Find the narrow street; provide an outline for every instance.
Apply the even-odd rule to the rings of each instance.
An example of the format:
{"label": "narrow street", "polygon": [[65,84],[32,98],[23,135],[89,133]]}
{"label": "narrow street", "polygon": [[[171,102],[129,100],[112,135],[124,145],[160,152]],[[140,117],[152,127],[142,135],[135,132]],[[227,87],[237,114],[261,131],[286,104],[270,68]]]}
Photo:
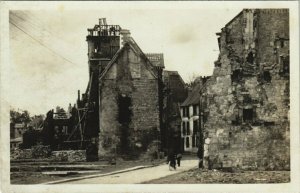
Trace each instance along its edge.
{"label": "narrow street", "polygon": [[65,182],[61,182],[64,184],[118,184],[136,184],[146,182],[152,180],[161,178],[170,175],[187,171],[196,167],[197,167],[198,160],[196,159],[190,159],[188,160],[183,160],[181,164],[181,167],[178,168],[174,171],[170,171],[168,166],[167,164],[163,164],[158,166],[141,169],[136,170],[127,172],[110,175],[106,176],[94,177],[92,178],[73,181]]}

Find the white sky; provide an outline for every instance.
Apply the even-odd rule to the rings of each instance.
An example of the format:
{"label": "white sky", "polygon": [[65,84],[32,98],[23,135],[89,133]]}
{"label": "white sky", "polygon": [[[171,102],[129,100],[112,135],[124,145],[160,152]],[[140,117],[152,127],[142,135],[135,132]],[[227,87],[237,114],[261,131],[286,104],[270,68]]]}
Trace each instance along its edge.
{"label": "white sky", "polygon": [[[66,108],[69,103],[75,103],[78,89],[84,92],[88,82],[87,44],[85,40],[87,29],[92,27],[98,22],[98,18],[106,17],[108,24],[114,24],[130,30],[132,36],[144,52],[157,53],[163,53],[165,61],[165,70],[177,70],[185,81],[189,81],[195,76],[212,74],[214,63],[218,56],[218,49],[216,33],[229,21],[242,10],[238,8],[232,9],[171,9],[167,10],[161,9],[150,10],[146,9],[133,9],[129,10],[121,9],[76,10],[66,10],[62,7],[56,10],[48,10],[39,11],[21,10],[12,11],[10,15],[10,60],[11,70],[10,75],[11,79],[10,83],[14,88],[10,94],[10,103],[12,107],[28,110],[32,114],[45,113],[58,105]],[[24,93],[24,97],[20,97],[20,93]],[[32,37],[39,41],[34,41]]]}

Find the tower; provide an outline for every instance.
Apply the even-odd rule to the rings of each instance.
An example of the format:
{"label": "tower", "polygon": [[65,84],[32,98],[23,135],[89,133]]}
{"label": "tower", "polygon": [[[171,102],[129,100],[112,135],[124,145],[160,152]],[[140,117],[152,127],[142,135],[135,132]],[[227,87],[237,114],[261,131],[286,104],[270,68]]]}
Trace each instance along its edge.
{"label": "tower", "polygon": [[91,142],[87,151],[87,158],[90,162],[98,159],[98,139],[100,127],[99,112],[99,76],[105,68],[106,66],[120,48],[120,25],[107,25],[105,18],[101,18],[98,25],[96,25],[92,28],[88,29],[88,34],[86,38],[88,45],[88,49],[89,81],[86,93],[86,99],[85,108],[87,109],[85,117],[84,132],[84,138]]}
{"label": "tower", "polygon": [[86,39],[88,43],[88,48],[89,70],[89,74],[91,77],[92,72],[98,74],[102,72],[102,71],[115,54],[120,48],[120,31],[121,29],[119,25],[107,25],[106,20],[105,18],[100,18],[99,20],[99,24],[94,26],[94,28],[92,28],[88,29],[88,35]]}

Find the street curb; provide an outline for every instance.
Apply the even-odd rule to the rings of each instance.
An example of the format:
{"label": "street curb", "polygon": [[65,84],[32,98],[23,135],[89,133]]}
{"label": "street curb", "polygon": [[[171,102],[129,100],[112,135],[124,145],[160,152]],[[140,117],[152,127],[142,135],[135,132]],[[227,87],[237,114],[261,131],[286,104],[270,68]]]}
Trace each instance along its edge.
{"label": "street curb", "polygon": [[60,180],[47,182],[46,183],[42,183],[39,185],[46,185],[55,184],[59,184],[61,183],[74,181],[93,178],[100,177],[102,177],[116,174],[123,173],[136,170],[147,168],[154,167],[158,165],[149,165],[147,166],[138,166],[131,168],[126,169],[112,172],[101,174],[90,175],[86,176],[76,177],[73,178]]}

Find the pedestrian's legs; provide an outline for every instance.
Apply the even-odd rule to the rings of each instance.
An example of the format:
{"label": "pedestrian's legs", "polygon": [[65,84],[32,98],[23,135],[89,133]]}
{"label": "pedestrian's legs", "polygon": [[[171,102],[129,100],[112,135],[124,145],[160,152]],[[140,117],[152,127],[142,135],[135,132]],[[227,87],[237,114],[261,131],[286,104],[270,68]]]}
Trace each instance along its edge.
{"label": "pedestrian's legs", "polygon": [[199,158],[198,168],[203,168],[203,159],[201,159]]}
{"label": "pedestrian's legs", "polygon": [[176,162],[175,157],[171,160],[170,164],[175,170],[176,168]]}
{"label": "pedestrian's legs", "polygon": [[177,164],[179,168],[180,166],[180,164],[181,158],[177,158]]}

